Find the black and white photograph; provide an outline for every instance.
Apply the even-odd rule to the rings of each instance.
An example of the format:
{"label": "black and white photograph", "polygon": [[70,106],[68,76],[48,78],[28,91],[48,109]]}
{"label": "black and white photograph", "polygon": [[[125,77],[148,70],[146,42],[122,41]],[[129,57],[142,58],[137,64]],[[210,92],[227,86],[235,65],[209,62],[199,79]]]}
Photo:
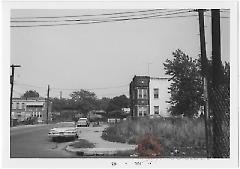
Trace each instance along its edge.
{"label": "black and white photograph", "polygon": [[[236,51],[233,43],[236,39],[231,39],[234,28],[231,16],[236,17],[236,3],[230,3],[225,5],[213,6],[183,6],[167,7],[159,5],[147,7],[139,6],[131,7],[90,7],[72,8],[34,7],[11,7],[8,12],[9,16],[8,24],[9,34],[9,61],[7,66],[8,94],[3,97],[8,106],[5,110],[4,120],[7,128],[7,132],[9,148],[9,163],[13,160],[23,159],[27,160],[36,159],[47,160],[59,159],[74,160],[87,159],[91,163],[96,159],[108,160],[108,167],[127,166],[130,162],[119,162],[116,160],[135,160],[133,164],[137,167],[146,166],[150,167],[154,160],[174,160],[169,162],[204,159],[210,161],[215,159],[231,161],[238,151],[238,147],[231,147],[237,145],[238,135],[238,128],[232,129],[233,122],[237,127],[238,112],[236,105],[231,101],[238,96],[238,86],[231,88],[236,79],[232,82],[234,69],[238,66]],[[236,96],[232,96],[232,90],[236,91]],[[231,142],[234,135],[235,142]],[[235,158],[233,165],[237,163]]]}

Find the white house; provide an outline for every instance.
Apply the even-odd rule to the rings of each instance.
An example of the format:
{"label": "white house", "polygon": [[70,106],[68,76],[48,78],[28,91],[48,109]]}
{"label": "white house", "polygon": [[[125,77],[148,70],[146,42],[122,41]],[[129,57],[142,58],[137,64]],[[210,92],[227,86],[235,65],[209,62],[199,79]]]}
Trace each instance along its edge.
{"label": "white house", "polygon": [[[36,117],[38,121],[38,122],[42,122],[46,121],[47,117],[46,112],[47,107],[47,103],[45,99],[38,98],[32,99],[34,98],[29,99],[13,98],[12,105],[12,113],[11,111],[12,119],[19,121],[23,121],[30,117]],[[50,118],[51,110],[51,101],[49,104],[48,111],[49,109],[49,114],[48,118]]]}
{"label": "white house", "polygon": [[159,115],[163,117],[167,117],[170,115],[168,111],[170,104],[166,102],[169,101],[171,96],[168,89],[169,88],[171,83],[167,77],[160,78],[150,77],[149,86],[149,94],[150,112],[150,116]]}

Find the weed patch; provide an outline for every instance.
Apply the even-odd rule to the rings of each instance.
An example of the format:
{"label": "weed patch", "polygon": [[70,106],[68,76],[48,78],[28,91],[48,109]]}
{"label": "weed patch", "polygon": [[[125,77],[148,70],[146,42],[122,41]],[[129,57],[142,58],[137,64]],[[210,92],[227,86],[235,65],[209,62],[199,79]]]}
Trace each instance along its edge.
{"label": "weed patch", "polygon": [[92,143],[91,143],[88,141],[84,139],[80,139],[75,142],[70,144],[70,146],[74,147],[75,148],[93,148],[96,146]]}
{"label": "weed patch", "polygon": [[141,119],[127,120],[110,126],[103,132],[102,137],[104,139],[113,142],[118,142],[132,144],[139,144],[144,136],[149,135],[154,136],[155,140],[149,143],[152,145],[157,145],[157,144],[161,145],[161,151],[167,150],[176,147],[205,147],[205,132],[204,123],[203,119],[178,118],[158,118],[154,119],[146,118],[139,118]]}

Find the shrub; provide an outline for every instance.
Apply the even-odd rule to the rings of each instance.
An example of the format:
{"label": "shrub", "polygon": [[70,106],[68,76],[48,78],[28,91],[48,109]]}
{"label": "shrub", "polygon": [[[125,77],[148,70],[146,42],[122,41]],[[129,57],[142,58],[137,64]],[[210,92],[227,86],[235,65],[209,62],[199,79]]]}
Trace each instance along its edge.
{"label": "shrub", "polygon": [[162,152],[161,148],[160,141],[156,138],[153,136],[149,134],[146,134],[144,137],[139,140],[138,145],[137,152],[140,157],[142,156],[145,157],[153,157],[161,155],[161,150]]}

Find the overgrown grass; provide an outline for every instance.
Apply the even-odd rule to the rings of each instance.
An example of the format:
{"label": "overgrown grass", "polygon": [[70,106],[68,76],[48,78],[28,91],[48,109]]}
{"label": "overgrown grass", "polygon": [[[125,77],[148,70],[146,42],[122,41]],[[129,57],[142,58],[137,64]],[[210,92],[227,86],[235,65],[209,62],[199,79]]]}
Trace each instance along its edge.
{"label": "overgrown grass", "polygon": [[154,119],[144,118],[139,119],[131,120],[124,121],[120,123],[115,124],[107,128],[103,133],[102,138],[109,141],[113,142],[117,142],[133,144],[138,144],[141,139],[146,135],[151,135],[158,139],[162,147],[166,149],[170,148],[191,146],[194,147],[200,147],[204,146],[205,142],[205,132],[204,123],[203,119],[175,118],[158,118]]}
{"label": "overgrown grass", "polygon": [[93,148],[96,146],[92,143],[91,143],[88,141],[84,139],[79,139],[75,142],[70,144],[70,146],[71,146],[75,148]]}

